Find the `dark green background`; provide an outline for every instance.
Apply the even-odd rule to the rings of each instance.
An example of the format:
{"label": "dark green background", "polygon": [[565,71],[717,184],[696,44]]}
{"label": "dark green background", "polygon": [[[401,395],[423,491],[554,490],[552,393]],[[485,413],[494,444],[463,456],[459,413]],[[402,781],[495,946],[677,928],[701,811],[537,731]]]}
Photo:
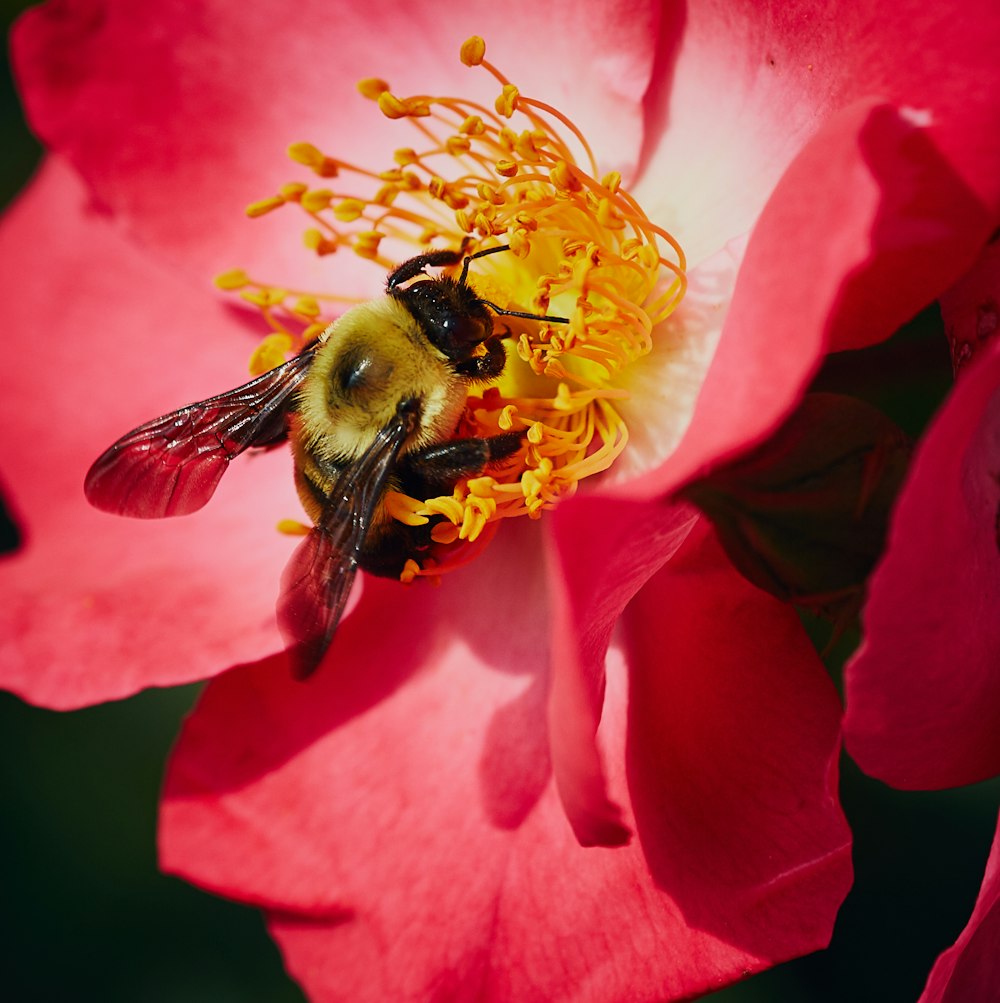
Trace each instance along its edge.
{"label": "dark green background", "polygon": [[[63,715],[31,707],[0,693],[0,821],[0,996],[11,1001],[127,1001],[133,1003],[225,1003],[229,1001],[301,1001],[257,912],[214,897],[157,873],[155,851],[156,802],[164,763],[181,719],[196,698],[197,687],[149,692],[123,702]],[[916,999],[937,953],[952,943],[967,920],[978,891],[995,824],[1000,781],[942,793],[904,794],[866,778],[845,758],[841,797],[855,834],[856,886],[841,911],[831,948],[711,996],[715,1003],[830,1001],[905,1003]],[[947,355],[937,313],[929,309],[893,341],[867,353],[832,360],[819,380],[823,389],[854,392],[881,405],[912,434],[918,433],[951,384]],[[5,59],[0,108],[0,200],[9,201],[29,176],[40,150],[24,126]],[[4,27],[25,4],[3,0]],[[879,384],[887,366],[895,374],[890,397]],[[842,660],[850,646],[843,642],[834,661]]]}

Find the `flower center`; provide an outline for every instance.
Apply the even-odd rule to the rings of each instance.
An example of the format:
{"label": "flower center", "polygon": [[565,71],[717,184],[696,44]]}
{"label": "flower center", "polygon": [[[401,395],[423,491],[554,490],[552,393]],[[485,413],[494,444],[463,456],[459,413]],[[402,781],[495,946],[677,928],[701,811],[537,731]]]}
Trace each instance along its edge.
{"label": "flower center", "polygon": [[[623,371],[651,351],[653,331],[675,309],[685,292],[685,257],[675,238],[649,220],[614,171],[600,178],[591,150],[578,128],[558,110],[523,94],[485,59],[485,43],[474,36],[461,46],[462,62],[491,72],[501,87],[493,109],[456,97],[396,97],[384,81],[368,78],[357,86],[390,119],[407,121],[419,135],[414,145],[396,149],[392,168],[372,171],[328,155],[308,143],[292,144],[288,155],[328,183],[320,188],[294,181],[246,210],[252,218],[294,204],[310,217],[304,244],[321,257],[345,248],[387,270],[431,247],[476,250],[507,244],[511,252],[476,259],[467,280],[475,292],[501,309],[567,319],[568,323],[499,316],[496,329],[510,331],[507,367],[496,385],[468,398],[455,435],[485,437],[512,430],[525,431],[526,447],[500,469],[459,483],[450,496],[421,499],[390,493],[388,508],[393,517],[415,526],[438,516],[431,537],[441,545],[475,540],[490,523],[519,514],[537,518],[586,478],[608,470],[626,446],[629,433],[615,404],[629,396],[619,383]],[[330,325],[323,306],[339,297],[280,289],[235,270],[217,278],[217,284],[258,307],[272,329],[250,361],[255,374],[272,368]],[[433,574],[443,569],[437,564],[403,574]]]}

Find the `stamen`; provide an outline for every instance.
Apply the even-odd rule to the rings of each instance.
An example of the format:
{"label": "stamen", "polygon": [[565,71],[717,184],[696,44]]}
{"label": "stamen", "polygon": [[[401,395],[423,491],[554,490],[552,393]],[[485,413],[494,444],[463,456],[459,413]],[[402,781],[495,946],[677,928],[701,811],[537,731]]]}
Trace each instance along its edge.
{"label": "stamen", "polygon": [[[304,141],[289,146],[289,158],[336,186],[312,188],[296,180],[246,209],[257,217],[290,205],[306,214],[305,246],[320,257],[346,248],[386,271],[430,247],[475,251],[505,245],[511,252],[476,259],[466,279],[479,295],[503,311],[568,318],[567,325],[503,315],[496,326],[508,329],[512,351],[499,384],[469,398],[456,435],[486,437],[513,430],[525,431],[525,447],[504,463],[457,485],[452,495],[418,500],[390,490],[385,497],[387,515],[411,527],[431,523],[430,538],[441,552],[423,566],[405,569],[402,578],[434,575],[466,558],[469,545],[502,519],[524,515],[535,518],[577,490],[579,482],[609,470],[629,440],[617,403],[628,396],[621,384],[623,373],[650,353],[658,328],[677,306],[685,292],[685,257],[676,239],[648,218],[614,171],[599,177],[593,154],[580,129],[561,111],[523,92],[487,60],[484,40],[474,36],[461,45],[461,62],[490,72],[500,87],[492,108],[460,97],[394,94],[386,81],[371,77],[357,87],[388,119],[406,121],[415,131],[409,145],[402,143],[383,167],[357,167]],[[218,277],[216,284],[260,308],[273,332],[254,354],[254,371],[276,364],[332,322],[331,303],[349,299],[307,291],[280,289],[235,270]]]}

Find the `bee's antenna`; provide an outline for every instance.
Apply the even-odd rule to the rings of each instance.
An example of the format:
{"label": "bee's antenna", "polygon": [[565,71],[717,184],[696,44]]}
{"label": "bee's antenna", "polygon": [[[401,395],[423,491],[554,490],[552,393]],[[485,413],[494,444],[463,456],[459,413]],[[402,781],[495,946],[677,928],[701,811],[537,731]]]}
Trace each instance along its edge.
{"label": "bee's antenna", "polygon": [[[567,318],[508,310],[501,308],[492,302],[480,297],[480,301],[499,315],[564,324],[569,324],[571,320]],[[510,250],[509,245],[498,245],[498,246],[480,250],[465,257],[461,274],[459,280],[459,284],[466,285],[469,267],[472,261],[486,256],[504,251]]]}

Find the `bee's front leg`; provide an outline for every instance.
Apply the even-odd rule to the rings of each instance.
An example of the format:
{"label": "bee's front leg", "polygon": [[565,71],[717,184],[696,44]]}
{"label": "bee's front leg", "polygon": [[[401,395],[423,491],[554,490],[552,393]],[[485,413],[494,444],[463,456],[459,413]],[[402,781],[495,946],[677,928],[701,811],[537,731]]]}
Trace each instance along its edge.
{"label": "bee's front leg", "polygon": [[503,372],[506,364],[507,358],[501,335],[495,335],[484,342],[485,354],[475,355],[468,359],[455,365],[455,373],[472,381],[488,381],[498,378]]}
{"label": "bee's front leg", "polygon": [[400,459],[397,468],[403,490],[412,497],[425,498],[451,492],[459,478],[475,475],[491,464],[504,460],[516,453],[523,443],[524,432],[512,431],[484,438],[471,438],[454,440],[425,447],[408,452]]}

